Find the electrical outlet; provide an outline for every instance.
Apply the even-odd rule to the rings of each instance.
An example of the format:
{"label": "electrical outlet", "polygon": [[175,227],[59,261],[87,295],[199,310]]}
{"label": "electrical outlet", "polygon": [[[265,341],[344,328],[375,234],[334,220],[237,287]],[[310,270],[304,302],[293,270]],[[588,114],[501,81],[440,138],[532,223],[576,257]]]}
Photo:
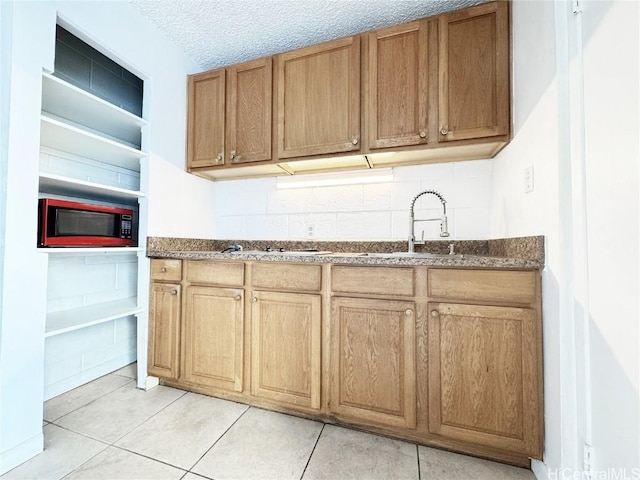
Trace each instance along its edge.
{"label": "electrical outlet", "polygon": [[307,224],[306,227],[306,232],[307,238],[315,238],[315,225],[313,224]]}
{"label": "electrical outlet", "polygon": [[531,165],[525,169],[524,178],[524,187],[525,193],[529,193],[533,191],[534,189],[534,172],[533,165]]}

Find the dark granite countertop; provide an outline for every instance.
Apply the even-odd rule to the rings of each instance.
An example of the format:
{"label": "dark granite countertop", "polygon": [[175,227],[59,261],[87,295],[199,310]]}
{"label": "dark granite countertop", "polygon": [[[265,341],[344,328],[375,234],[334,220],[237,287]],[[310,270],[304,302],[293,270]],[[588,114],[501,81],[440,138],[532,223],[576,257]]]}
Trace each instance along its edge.
{"label": "dark granite countertop", "polygon": [[[390,252],[406,252],[406,242],[400,241],[267,241],[213,240],[155,237],[149,237],[147,245],[147,256],[154,258],[199,259],[307,263],[326,263],[360,265],[414,265],[446,267],[525,269],[542,269],[544,265],[544,236],[533,236],[494,240],[428,241],[425,245],[415,248],[419,252],[429,252],[435,255],[417,257],[394,255]],[[244,251],[221,253],[225,248],[233,244],[243,245]],[[288,252],[262,252],[267,245],[274,249],[283,248]],[[449,243],[454,243],[457,255],[447,255]],[[316,249],[321,252],[331,253],[311,254],[301,250]]]}

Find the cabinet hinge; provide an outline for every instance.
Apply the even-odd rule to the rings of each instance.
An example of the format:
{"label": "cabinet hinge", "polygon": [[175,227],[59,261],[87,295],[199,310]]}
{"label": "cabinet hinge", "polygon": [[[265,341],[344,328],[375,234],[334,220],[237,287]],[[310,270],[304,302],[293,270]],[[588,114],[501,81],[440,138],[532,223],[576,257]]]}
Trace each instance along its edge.
{"label": "cabinet hinge", "polygon": [[582,11],[582,7],[581,0],[572,0],[572,10],[574,14],[581,13]]}

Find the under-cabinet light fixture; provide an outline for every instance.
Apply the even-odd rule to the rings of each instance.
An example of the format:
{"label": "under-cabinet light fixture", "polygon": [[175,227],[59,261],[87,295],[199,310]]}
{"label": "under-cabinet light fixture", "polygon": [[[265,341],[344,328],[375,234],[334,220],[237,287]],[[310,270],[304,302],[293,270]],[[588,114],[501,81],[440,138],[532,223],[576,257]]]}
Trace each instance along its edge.
{"label": "under-cabinet light fixture", "polygon": [[380,168],[376,169],[323,173],[294,175],[283,177],[277,177],[276,186],[279,189],[308,188],[313,187],[332,186],[358,184],[366,184],[392,182],[393,178],[392,168]]}

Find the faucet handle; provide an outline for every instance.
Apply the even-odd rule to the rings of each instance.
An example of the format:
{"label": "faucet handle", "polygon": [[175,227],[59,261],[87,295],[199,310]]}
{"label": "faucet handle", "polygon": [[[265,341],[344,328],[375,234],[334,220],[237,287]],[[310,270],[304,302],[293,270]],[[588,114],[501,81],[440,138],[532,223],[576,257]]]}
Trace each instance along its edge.
{"label": "faucet handle", "polygon": [[449,255],[455,255],[455,246],[453,242],[448,245],[449,251]]}

